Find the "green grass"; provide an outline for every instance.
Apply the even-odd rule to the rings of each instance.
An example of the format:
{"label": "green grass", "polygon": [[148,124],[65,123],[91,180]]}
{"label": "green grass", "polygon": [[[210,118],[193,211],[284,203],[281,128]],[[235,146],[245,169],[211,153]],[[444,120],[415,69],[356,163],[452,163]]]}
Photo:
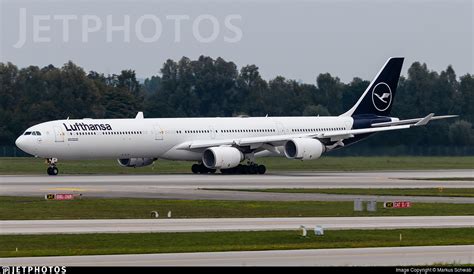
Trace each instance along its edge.
{"label": "green grass", "polygon": [[[416,170],[439,169],[471,169],[474,165],[474,157],[324,157],[320,159],[312,161],[307,161],[289,160],[285,158],[259,158],[258,163],[266,165],[269,172],[282,171],[351,171],[374,170]],[[190,173],[190,168],[193,162],[158,160],[155,165],[139,168],[128,168],[120,167],[116,161],[112,160],[94,160],[90,161],[60,161],[58,165],[61,174],[142,174],[165,173]],[[32,158],[0,158],[0,174],[45,174],[46,166],[42,159]]]}
{"label": "green grass", "polygon": [[[325,231],[325,235],[317,237],[310,234],[305,238],[299,236],[297,231],[238,232],[175,233],[97,234],[55,235],[16,235],[0,236],[0,257],[92,255],[117,254],[171,253],[186,252],[201,252],[271,250],[306,249],[339,248],[417,246],[448,245],[461,245],[474,244],[474,228],[453,228],[451,229],[408,229],[386,230],[343,230]],[[404,240],[398,240],[401,233]]]}
{"label": "green grass", "polygon": [[339,189],[311,188],[286,188],[264,189],[220,189],[204,188],[208,190],[237,191],[250,192],[286,193],[310,193],[333,194],[362,195],[380,195],[403,196],[423,196],[446,197],[474,197],[474,188],[419,188],[399,189],[395,188],[379,189],[367,189],[343,188]]}
{"label": "green grass", "polygon": [[173,218],[205,218],[244,217],[307,217],[330,216],[433,216],[474,215],[474,204],[459,204],[413,203],[411,208],[401,209],[384,209],[382,203],[378,203],[377,212],[353,212],[353,202],[292,201],[246,201],[184,200],[169,200],[126,198],[103,199],[99,198],[84,198],[80,200],[64,201],[47,201],[42,198],[32,197],[0,197],[0,220],[53,219],[103,219],[126,218],[150,218],[151,211],[157,211],[163,216],[171,209]]}

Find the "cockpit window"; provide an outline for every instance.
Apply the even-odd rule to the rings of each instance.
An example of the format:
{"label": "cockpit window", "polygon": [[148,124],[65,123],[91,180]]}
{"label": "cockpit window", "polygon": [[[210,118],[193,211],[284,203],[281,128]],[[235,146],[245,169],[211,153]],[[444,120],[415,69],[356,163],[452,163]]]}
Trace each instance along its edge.
{"label": "cockpit window", "polygon": [[25,132],[24,135],[31,135],[31,132]]}
{"label": "cockpit window", "polygon": [[37,133],[33,135],[40,136],[41,136],[41,133],[38,131],[34,132]]}

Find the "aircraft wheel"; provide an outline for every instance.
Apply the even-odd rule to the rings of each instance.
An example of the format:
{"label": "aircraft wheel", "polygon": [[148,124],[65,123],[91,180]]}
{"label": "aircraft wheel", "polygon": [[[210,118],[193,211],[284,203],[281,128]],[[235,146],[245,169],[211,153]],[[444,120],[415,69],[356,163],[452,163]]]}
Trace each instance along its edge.
{"label": "aircraft wheel", "polygon": [[260,165],[257,167],[258,173],[259,174],[265,174],[266,170],[266,169],[265,165]]}
{"label": "aircraft wheel", "polygon": [[199,173],[199,171],[200,169],[198,164],[193,164],[191,170],[192,168],[192,172],[195,174]]}
{"label": "aircraft wheel", "polygon": [[256,165],[252,165],[248,167],[249,169],[249,174],[257,174],[258,172],[258,167]]}
{"label": "aircraft wheel", "polygon": [[199,173],[202,174],[207,174],[209,171],[209,169],[205,166],[202,164],[200,165],[199,166]]}
{"label": "aircraft wheel", "polygon": [[52,175],[58,175],[59,171],[57,167],[53,167],[52,170]]}
{"label": "aircraft wheel", "polygon": [[59,171],[58,168],[53,166],[54,167],[48,167],[47,172],[48,175],[52,175],[53,176],[58,175]]}

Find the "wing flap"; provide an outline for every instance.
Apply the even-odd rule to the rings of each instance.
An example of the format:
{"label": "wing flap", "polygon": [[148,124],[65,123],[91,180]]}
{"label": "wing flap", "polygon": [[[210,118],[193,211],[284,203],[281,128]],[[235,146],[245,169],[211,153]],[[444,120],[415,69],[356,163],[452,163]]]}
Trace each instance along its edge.
{"label": "wing flap", "polygon": [[263,144],[286,141],[293,138],[303,138],[314,137],[316,134],[299,134],[295,135],[277,135],[271,136],[251,137],[236,139],[211,140],[194,141],[180,145],[180,148],[195,149],[205,148],[215,146],[233,145],[240,146],[249,146],[255,144]]}
{"label": "wing flap", "polygon": [[[353,130],[333,131],[335,132],[322,133],[317,137],[322,138],[327,138],[342,137],[347,136],[350,138],[356,136],[354,135],[372,133],[378,132],[395,130],[406,129],[411,127],[411,125],[401,125],[399,126],[380,127],[376,128],[358,129]],[[345,138],[339,138],[342,139],[347,139]]]}

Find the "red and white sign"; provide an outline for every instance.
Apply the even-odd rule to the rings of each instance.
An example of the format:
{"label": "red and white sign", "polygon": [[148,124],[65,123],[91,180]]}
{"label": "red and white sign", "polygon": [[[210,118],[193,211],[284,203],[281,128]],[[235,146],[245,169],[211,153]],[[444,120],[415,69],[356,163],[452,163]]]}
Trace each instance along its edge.
{"label": "red and white sign", "polygon": [[48,200],[73,200],[74,198],[74,194],[48,194],[44,197]]}
{"label": "red and white sign", "polygon": [[396,201],[392,202],[385,202],[384,205],[385,208],[410,208],[411,206],[411,202],[409,201]]}
{"label": "red and white sign", "polygon": [[55,200],[72,200],[74,199],[74,195],[72,194],[55,194]]}
{"label": "red and white sign", "polygon": [[411,202],[407,201],[395,201],[394,204],[394,208],[410,208],[411,206]]}

